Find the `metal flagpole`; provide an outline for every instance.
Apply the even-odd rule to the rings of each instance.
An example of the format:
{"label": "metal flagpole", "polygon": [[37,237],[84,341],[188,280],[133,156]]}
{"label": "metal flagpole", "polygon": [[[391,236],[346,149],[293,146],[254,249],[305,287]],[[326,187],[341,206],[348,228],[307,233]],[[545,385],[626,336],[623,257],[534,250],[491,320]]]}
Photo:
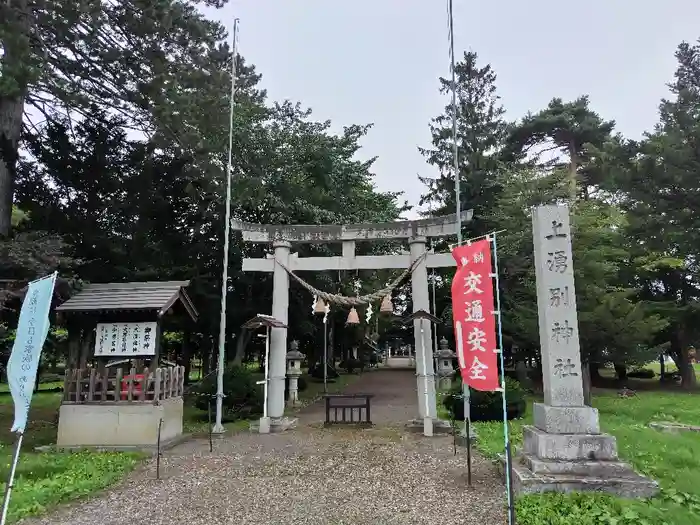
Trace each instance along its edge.
{"label": "metal flagpole", "polygon": [[425,319],[421,317],[420,322],[421,346],[423,367],[424,387],[425,411],[425,415],[423,424],[425,436],[429,437],[433,436],[433,426],[431,416],[429,412],[430,405],[427,378],[427,364],[426,357],[427,357],[424,332],[424,325]]}
{"label": "metal flagpole", "polygon": [[461,198],[458,154],[457,129],[457,108],[456,85],[454,42],[453,1],[448,0],[449,41],[450,49],[451,90],[452,122],[453,156],[453,164],[455,184],[456,211],[457,231],[457,241],[461,244],[462,237],[461,226]]}
{"label": "metal flagpole", "polygon": [[496,235],[494,234],[490,237],[493,248],[493,262],[496,306],[496,310],[498,329],[498,343],[500,354],[502,402],[504,433],[504,442],[506,458],[506,486],[508,509],[508,525],[515,525],[514,497],[513,493],[512,476],[512,453],[509,435],[509,430],[507,412],[506,391],[502,328],[501,309],[499,281],[499,273]]}
{"label": "metal flagpole", "polygon": [[[435,268],[431,268],[431,285],[432,305],[432,309],[431,313],[437,317],[436,292],[436,285],[435,281],[436,279]],[[437,355],[438,349],[438,332],[437,325],[432,332],[433,338],[432,345],[433,343],[434,363],[434,371],[437,371],[438,367],[438,359]],[[432,217],[432,204],[433,203],[429,202],[429,216]]]}
{"label": "metal flagpole", "polygon": [[[437,326],[435,326],[433,332],[433,341],[432,341],[434,357],[434,372],[438,371],[438,356],[437,356],[439,344],[438,343],[438,333]],[[435,271],[433,268],[432,281],[432,314],[437,317],[436,300],[435,275]]]}
{"label": "metal flagpole", "polygon": [[[455,188],[457,232],[457,241],[458,245],[462,243],[461,202],[460,174],[459,167],[458,151],[457,128],[457,107],[456,84],[454,41],[454,31],[453,0],[448,0],[448,10],[450,55],[452,110],[453,167],[454,172]],[[470,391],[468,385],[463,383],[463,406],[466,440],[469,454],[471,445]]]}
{"label": "metal flagpole", "polygon": [[227,287],[228,283],[228,263],[230,230],[231,208],[232,151],[233,141],[234,97],[235,93],[236,73],[237,37],[239,18],[234,19],[231,74],[230,108],[229,115],[229,143],[227,173],[225,210],[224,246],[221,297],[221,310],[218,345],[217,382],[216,407],[216,421],[212,431],[219,434],[225,432],[222,422],[223,402],[223,381],[225,362],[226,316]]}
{"label": "metal flagpole", "polygon": [[3,501],[2,514],[0,520],[0,525],[5,525],[8,511],[11,493],[13,487],[15,475],[23,439],[23,432],[19,432],[16,442],[10,471],[7,483]]}

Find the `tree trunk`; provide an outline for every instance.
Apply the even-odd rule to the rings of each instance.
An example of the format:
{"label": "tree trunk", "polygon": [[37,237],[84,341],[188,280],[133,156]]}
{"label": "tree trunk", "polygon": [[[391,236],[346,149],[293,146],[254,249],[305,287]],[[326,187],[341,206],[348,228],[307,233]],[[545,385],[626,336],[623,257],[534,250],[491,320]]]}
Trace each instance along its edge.
{"label": "tree trunk", "polygon": [[682,382],[681,384],[684,389],[690,390],[696,388],[697,384],[694,367],[690,362],[689,355],[689,346],[686,342],[682,326],[678,326],[671,338],[670,354],[676,365],[681,376]]}
{"label": "tree trunk", "polygon": [[91,358],[93,354],[94,346],[94,333],[88,329],[84,329],[82,332],[82,336],[80,344],[79,368],[83,369],[87,367],[87,363]]}
{"label": "tree trunk", "polygon": [[183,334],[183,338],[181,348],[180,359],[180,363],[185,369],[184,383],[187,385],[190,383],[191,367],[192,362],[191,353],[191,345],[190,334],[186,330]]}
{"label": "tree trunk", "polygon": [[201,367],[202,371],[200,379],[208,375],[211,370],[212,360],[211,361],[212,350],[211,339],[207,337],[203,337],[201,343]]}
{"label": "tree trunk", "polygon": [[694,367],[690,361],[689,355],[689,347],[685,346],[681,350],[681,358],[677,364],[681,376],[682,382],[681,384],[684,389],[689,390],[695,389],[697,386],[697,380]]}
{"label": "tree trunk", "polygon": [[532,385],[530,379],[528,375],[528,370],[526,362],[522,359],[518,359],[515,363],[515,368],[517,379],[520,384],[524,389],[528,390],[532,390]]}
{"label": "tree trunk", "polygon": [[41,358],[39,358],[39,363],[38,363],[36,375],[34,389],[34,393],[38,392],[39,390],[42,371],[41,360]]}
{"label": "tree trunk", "polygon": [[570,161],[569,168],[568,180],[569,186],[569,197],[572,204],[576,201],[578,193],[577,188],[577,170],[579,162],[578,155],[575,144],[572,140],[569,146]]}
{"label": "tree trunk", "polygon": [[72,327],[69,329],[68,352],[67,363],[66,368],[70,369],[77,368],[79,363],[80,345],[80,333],[78,327]]}
{"label": "tree trunk", "polygon": [[14,185],[19,139],[21,132],[23,110],[24,106],[24,97],[10,98],[0,97],[0,236],[5,237],[9,236],[11,232],[11,220]]}
{"label": "tree trunk", "polygon": [[602,378],[601,374],[600,373],[600,367],[603,365],[600,363],[591,363],[590,370],[591,379],[591,383],[592,385],[600,382]]}
{"label": "tree trunk", "polygon": [[244,357],[247,346],[252,336],[252,331],[247,329],[243,328],[236,342],[236,349],[234,357],[232,361],[232,365],[241,365]]}
{"label": "tree trunk", "polygon": [[590,363],[584,362],[582,365],[582,382],[583,388],[584,404],[587,406],[592,406],[591,378],[590,367]]}
{"label": "tree trunk", "polygon": [[15,88],[0,97],[0,237],[10,236],[13,197],[19,142],[21,137],[23,113],[28,82],[30,44],[29,40],[30,14],[27,0],[21,0],[10,4],[2,11],[9,16],[8,25],[12,24],[11,34],[1,42],[4,52],[2,59],[2,69],[11,76],[6,85],[16,84]]}
{"label": "tree trunk", "polygon": [[663,379],[665,375],[666,371],[665,370],[665,358],[664,354],[659,355],[660,373],[660,377]]}
{"label": "tree trunk", "polygon": [[627,366],[623,364],[618,363],[614,363],[614,368],[616,373],[617,379],[620,385],[621,386],[625,386],[627,381]]}

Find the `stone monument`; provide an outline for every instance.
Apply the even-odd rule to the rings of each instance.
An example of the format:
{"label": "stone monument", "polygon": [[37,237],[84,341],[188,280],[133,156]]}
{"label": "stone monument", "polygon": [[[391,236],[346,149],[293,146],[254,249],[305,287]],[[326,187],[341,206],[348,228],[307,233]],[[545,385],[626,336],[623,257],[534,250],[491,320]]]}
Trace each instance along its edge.
{"label": "stone monument", "polygon": [[638,474],[627,464],[618,460],[615,436],[600,433],[598,410],[584,405],[581,364],[568,205],[548,205],[536,208],[533,213],[534,259],[535,265],[544,390],[544,403],[536,403],[533,408],[534,424],[523,427],[523,450],[513,461],[513,481],[515,490],[521,493],[531,493],[549,491],[601,491],[627,497],[650,497],[658,491],[657,483]]}

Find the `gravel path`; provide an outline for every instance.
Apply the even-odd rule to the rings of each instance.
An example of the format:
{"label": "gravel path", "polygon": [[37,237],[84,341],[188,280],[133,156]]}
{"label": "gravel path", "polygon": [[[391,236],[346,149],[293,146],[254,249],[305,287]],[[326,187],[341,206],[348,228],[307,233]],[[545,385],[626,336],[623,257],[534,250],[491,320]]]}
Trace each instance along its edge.
{"label": "gravel path", "polygon": [[73,505],[43,519],[24,521],[25,525],[131,525],[135,523],[204,525],[245,524],[281,525],[292,524],[365,525],[400,524],[463,524],[500,525],[504,523],[503,485],[489,462],[479,457],[473,459],[473,489],[466,488],[464,451],[454,456],[450,437],[427,438],[403,432],[398,426],[414,415],[415,375],[403,372],[372,372],[365,375],[351,390],[377,393],[373,405],[376,427],[368,430],[324,429],[316,422],[321,411],[316,407],[308,407],[300,416],[301,426],[295,431],[274,435],[236,434],[214,442],[214,452],[210,454],[207,441],[191,441],[166,452],[161,461],[162,480],[155,480],[155,460],[150,461],[121,484],[101,496],[84,503]]}

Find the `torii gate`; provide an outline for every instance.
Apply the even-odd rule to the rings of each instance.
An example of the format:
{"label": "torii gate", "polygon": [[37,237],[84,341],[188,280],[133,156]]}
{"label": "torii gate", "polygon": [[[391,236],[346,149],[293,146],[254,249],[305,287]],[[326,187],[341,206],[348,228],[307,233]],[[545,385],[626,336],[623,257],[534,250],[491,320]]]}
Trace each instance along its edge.
{"label": "torii gate", "polygon": [[[289,275],[282,265],[295,273],[300,271],[406,269],[419,260],[411,275],[413,311],[430,311],[430,304],[427,268],[452,267],[456,265],[450,253],[426,253],[427,238],[438,238],[457,234],[456,214],[419,220],[371,224],[329,225],[264,225],[231,220],[231,229],[241,231],[244,242],[271,243],[275,254],[268,254],[266,259],[244,258],[242,270],[273,273],[273,291],[272,316],[286,325],[288,321],[289,295]],[[272,328],[270,338],[268,410],[272,432],[282,430],[289,424],[284,420],[287,328]],[[429,343],[426,347],[426,355],[416,351],[417,389],[420,425],[426,416],[433,418],[437,431],[439,423],[437,418],[432,343],[432,329],[429,325],[423,335]],[[410,248],[409,253],[389,255],[355,256],[356,241],[398,240],[407,240]],[[300,258],[291,253],[291,243],[342,243],[342,256]],[[415,348],[420,348],[421,329],[419,321],[414,321]],[[472,209],[461,212],[461,222],[466,223],[472,219]],[[429,406],[426,407],[425,387],[427,386]]]}

